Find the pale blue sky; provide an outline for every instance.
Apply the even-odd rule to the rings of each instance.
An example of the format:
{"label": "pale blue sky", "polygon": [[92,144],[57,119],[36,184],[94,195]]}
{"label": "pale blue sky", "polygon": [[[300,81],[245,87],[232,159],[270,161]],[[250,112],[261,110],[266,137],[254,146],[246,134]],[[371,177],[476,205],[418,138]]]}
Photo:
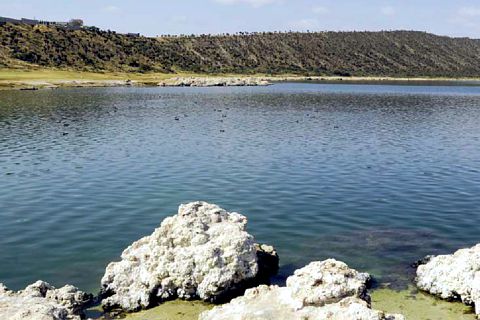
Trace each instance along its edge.
{"label": "pale blue sky", "polygon": [[122,32],[137,32],[152,36],[159,34],[219,33],[241,31],[281,31],[292,30],[303,31],[308,29],[313,31],[332,30],[384,30],[401,29],[426,31],[442,35],[480,37],[480,0],[373,0],[367,1],[349,0],[174,0],[6,0],[0,0],[0,16],[37,18],[53,20],[67,20],[71,18],[83,18],[87,24]]}

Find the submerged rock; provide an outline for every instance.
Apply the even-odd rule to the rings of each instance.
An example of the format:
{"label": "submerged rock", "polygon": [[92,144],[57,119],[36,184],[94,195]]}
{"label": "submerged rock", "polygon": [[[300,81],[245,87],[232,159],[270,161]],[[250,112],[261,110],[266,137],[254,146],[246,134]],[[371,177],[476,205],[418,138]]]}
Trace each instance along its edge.
{"label": "submerged rock", "polygon": [[80,320],[83,314],[82,311],[85,306],[92,301],[92,296],[85,293],[70,285],[65,286],[59,289],[56,289],[48,283],[42,281],[39,281],[18,292],[11,291],[2,284],[0,284],[0,319],[17,320]]}
{"label": "submerged rock", "polygon": [[199,320],[211,320],[288,319],[325,319],[348,320],[405,320],[402,315],[389,315],[370,308],[369,299],[366,289],[370,276],[365,273],[361,273],[348,267],[345,263],[331,259],[320,262],[314,262],[303,268],[295,271],[294,275],[288,278],[286,287],[270,286],[263,285],[246,291],[244,296],[234,299],[229,303],[212,309],[201,314]]}
{"label": "submerged rock", "polygon": [[101,303],[106,310],[118,308],[128,311],[136,311],[142,308],[148,308],[158,302],[175,298],[188,299],[199,299],[210,302],[224,302],[240,294],[247,288],[266,282],[267,278],[278,269],[278,257],[273,247],[256,245],[253,236],[246,232],[247,218],[239,213],[230,213],[215,205],[202,202],[196,202],[180,206],[177,215],[166,218],[152,234],[135,242],[122,253],[121,261],[109,263],[101,282],[104,294],[108,296]]}
{"label": "submerged rock", "polygon": [[419,265],[417,269],[416,285],[422,290],[426,291],[443,299],[456,300],[460,300],[464,303],[470,305],[474,305],[476,309],[476,313],[480,318],[480,244],[471,248],[459,250],[453,254],[449,255],[441,255],[433,257],[429,257],[425,260],[423,265]]}

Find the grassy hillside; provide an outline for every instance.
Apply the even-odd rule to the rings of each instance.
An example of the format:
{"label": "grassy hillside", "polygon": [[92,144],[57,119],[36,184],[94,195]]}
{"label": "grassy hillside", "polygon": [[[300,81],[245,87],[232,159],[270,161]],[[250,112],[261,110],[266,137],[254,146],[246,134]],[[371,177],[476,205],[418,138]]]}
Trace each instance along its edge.
{"label": "grassy hillside", "polygon": [[291,73],[317,75],[391,76],[480,77],[480,40],[443,37],[421,32],[402,31],[384,32],[336,32],[314,33],[265,33],[216,36],[166,37],[159,38],[131,37],[93,28],[74,31],[45,27],[8,24],[0,27],[0,67],[24,67],[26,63],[46,67],[67,68],[86,71],[145,72],[173,72],[177,71],[203,73],[232,73],[243,74],[260,73],[271,74]]}

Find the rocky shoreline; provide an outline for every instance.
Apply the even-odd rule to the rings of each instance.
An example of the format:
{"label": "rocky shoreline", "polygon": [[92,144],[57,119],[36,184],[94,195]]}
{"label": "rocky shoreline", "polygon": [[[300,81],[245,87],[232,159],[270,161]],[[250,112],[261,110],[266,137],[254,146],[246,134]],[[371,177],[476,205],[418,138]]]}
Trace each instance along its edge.
{"label": "rocky shoreline", "polygon": [[34,91],[44,89],[73,88],[110,87],[128,87],[133,86],[140,87],[144,86],[149,87],[214,87],[247,86],[268,86],[272,83],[260,77],[212,77],[176,77],[157,82],[149,80],[142,81],[142,80],[72,80],[38,81],[34,80],[30,81],[20,81],[0,82],[0,90],[9,90]]}
{"label": "rocky shoreline", "polygon": [[93,301],[93,296],[85,293],[70,285],[57,289],[44,281],[38,281],[28,286],[23,290],[16,292],[10,290],[0,283],[0,319],[17,320],[27,319],[32,320],[80,320],[84,318],[83,310]]}
{"label": "rocky shoreline", "polygon": [[236,213],[230,213],[215,205],[202,202],[195,202],[180,206],[177,215],[165,219],[152,235],[143,238],[135,242],[122,253],[121,261],[109,263],[101,281],[103,298],[102,303],[105,310],[120,308],[125,311],[134,311],[150,307],[164,301],[178,298],[188,300],[196,299],[216,303],[228,301],[250,287],[267,282],[270,276],[278,270],[278,257],[273,247],[256,245],[253,237],[246,232],[247,217]]}
{"label": "rocky shoreline", "polygon": [[345,263],[330,259],[329,260],[313,262],[305,267],[295,271],[287,280],[286,287],[270,286],[261,286],[247,290],[244,296],[237,298],[226,304],[200,314],[199,320],[257,319],[333,319],[405,320],[403,316],[398,314],[394,315],[371,309],[370,302],[370,297],[367,292],[367,285],[370,279],[370,274],[362,273],[348,267]]}
{"label": "rocky shoreline", "polygon": [[415,280],[417,287],[424,291],[449,301],[462,301],[464,304],[474,306],[476,315],[480,318],[480,244],[471,248],[461,249],[452,254],[448,255],[430,256],[423,259],[417,269],[417,275]]}
{"label": "rocky shoreline", "polygon": [[[152,234],[137,241],[123,251],[120,261],[109,263],[101,282],[102,290],[97,299],[69,285],[57,290],[46,282],[39,281],[18,292],[11,291],[0,283],[0,319],[67,320],[79,320],[85,318],[84,310],[94,302],[100,302],[104,310],[114,315],[148,309],[171,300],[198,300],[217,304],[226,303],[201,313],[198,320],[257,319],[317,319],[360,320],[405,320],[402,314],[391,314],[372,308],[368,287],[372,276],[351,268],[345,263],[332,259],[313,262],[298,270],[288,278],[284,287],[269,284],[269,279],[278,272],[279,259],[274,246],[256,244],[253,236],[247,232],[247,218],[239,213],[229,212],[215,205],[204,202],[193,202],[179,207],[178,213],[163,220],[160,226]],[[419,289],[447,300],[460,300],[467,305],[476,306],[476,312],[480,319],[480,244],[472,248],[460,250],[453,254],[426,258],[418,265],[415,283]]]}
{"label": "rocky shoreline", "polygon": [[480,84],[479,79],[442,79],[420,78],[400,78],[378,77],[355,77],[295,76],[179,76],[161,80],[152,80],[148,79],[140,80],[136,79],[114,80],[23,80],[13,81],[0,80],[0,90],[21,90],[34,91],[44,89],[71,88],[108,87],[128,87],[132,86],[141,87],[232,87],[257,86],[268,86],[278,82],[334,82],[357,83],[368,82],[377,83],[395,83],[426,82],[434,81],[442,83],[453,82],[475,82]]}
{"label": "rocky shoreline", "polygon": [[130,80],[61,80],[41,81],[33,80],[31,81],[11,81],[7,82],[3,81],[0,82],[0,90],[10,90],[33,91],[47,89],[70,88],[78,88],[101,87],[117,87],[134,86],[139,84],[135,82]]}
{"label": "rocky shoreline", "polygon": [[177,78],[168,79],[159,83],[158,82],[158,86],[167,87],[214,87],[245,86],[266,86],[271,85],[271,82],[263,78],[253,77],[175,77]]}

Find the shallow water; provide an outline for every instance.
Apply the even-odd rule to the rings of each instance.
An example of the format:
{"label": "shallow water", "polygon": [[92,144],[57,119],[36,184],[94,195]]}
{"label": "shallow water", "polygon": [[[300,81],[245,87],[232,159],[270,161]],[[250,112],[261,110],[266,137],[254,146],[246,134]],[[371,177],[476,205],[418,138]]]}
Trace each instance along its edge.
{"label": "shallow water", "polygon": [[427,294],[419,291],[412,287],[402,290],[392,290],[384,288],[373,291],[371,295],[372,299],[372,308],[394,314],[402,314],[409,320],[476,320],[473,307],[467,306],[459,302],[450,302],[438,299]]}
{"label": "shallow water", "polygon": [[175,301],[169,301],[165,302],[159,306],[148,310],[144,310],[136,313],[124,314],[119,315],[113,318],[103,314],[100,306],[94,307],[86,311],[86,317],[94,319],[103,320],[121,319],[130,320],[197,320],[200,314],[203,312],[212,309],[213,305],[204,303],[199,301],[187,301],[177,300]]}
{"label": "shallow water", "polygon": [[0,281],[16,290],[40,278],[56,285],[71,283],[87,291],[97,291],[106,263],[118,259],[122,250],[133,241],[152,232],[164,217],[175,213],[179,204],[195,200],[209,201],[249,216],[249,229],[259,241],[275,245],[279,252],[282,266],[280,279],[310,261],[333,257],[343,260],[359,270],[371,272],[381,282],[405,289],[411,278],[410,264],[426,255],[448,252],[480,242],[480,88],[469,86],[409,86],[308,84],[297,83],[258,88],[121,88],[69,89],[29,92],[0,92]]}
{"label": "shallow water", "polygon": [[[420,292],[413,287],[409,287],[402,290],[394,290],[385,288],[378,288],[370,292],[372,303],[372,308],[393,314],[401,314],[410,320],[474,320],[476,319],[473,308],[465,305],[460,302],[448,302],[434,297],[425,293]],[[121,315],[117,318],[123,318],[127,320],[174,320],[178,319],[187,320],[196,320],[201,313],[213,307],[213,306],[197,301],[193,302],[189,301],[171,301],[149,310],[125,315]],[[110,319],[101,317],[100,307],[90,309],[86,316],[96,318],[100,320],[112,320]]]}

